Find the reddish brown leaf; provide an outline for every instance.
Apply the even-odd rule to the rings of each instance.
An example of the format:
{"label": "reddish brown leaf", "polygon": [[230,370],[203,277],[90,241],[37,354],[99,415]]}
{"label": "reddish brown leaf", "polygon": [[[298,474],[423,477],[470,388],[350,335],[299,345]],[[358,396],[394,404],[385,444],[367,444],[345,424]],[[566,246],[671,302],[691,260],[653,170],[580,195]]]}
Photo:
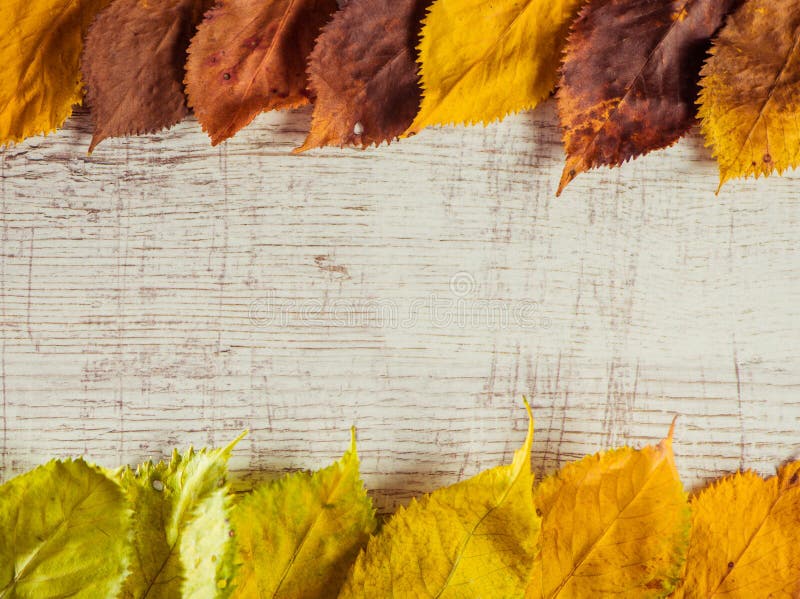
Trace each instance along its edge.
{"label": "reddish brown leaf", "polygon": [[316,97],[311,130],[304,144],[296,152],[327,145],[353,145],[363,147],[392,140],[404,132],[412,122],[419,108],[421,92],[415,59],[420,23],[429,0],[352,0],[324,29],[311,56],[309,67],[310,87]]}
{"label": "reddish brown leaf", "polygon": [[584,9],[574,25],[566,50],[558,98],[558,108],[565,135],[567,160],[558,193],[581,172],[600,166],[618,166],[645,153],[672,145],[695,123],[698,74],[712,37],[737,0],[669,0],[661,2],[650,0],[593,0]]}
{"label": "reddish brown leaf", "polygon": [[218,3],[206,16],[190,46],[186,80],[189,102],[202,126],[215,145],[233,136],[263,111],[296,107],[308,103],[306,62],[321,28],[337,8],[337,0],[225,0]]}
{"label": "reddish brown leaf", "polygon": [[110,137],[154,132],[175,125],[188,113],[183,89],[184,67],[189,41],[210,0],[117,0],[97,16],[87,36],[82,66],[87,86],[87,101],[91,108],[94,130],[90,152],[103,140]]}

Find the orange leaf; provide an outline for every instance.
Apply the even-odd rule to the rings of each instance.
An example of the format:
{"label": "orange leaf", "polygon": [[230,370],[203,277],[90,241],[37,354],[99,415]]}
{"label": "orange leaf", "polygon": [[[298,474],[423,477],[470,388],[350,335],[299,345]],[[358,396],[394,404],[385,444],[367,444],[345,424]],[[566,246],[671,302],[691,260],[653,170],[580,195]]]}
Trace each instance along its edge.
{"label": "orange leaf", "polygon": [[208,12],[190,46],[186,77],[186,86],[189,102],[202,126],[215,145],[233,136],[263,111],[296,107],[308,103],[306,62],[321,28],[338,6],[336,0],[225,0]]}

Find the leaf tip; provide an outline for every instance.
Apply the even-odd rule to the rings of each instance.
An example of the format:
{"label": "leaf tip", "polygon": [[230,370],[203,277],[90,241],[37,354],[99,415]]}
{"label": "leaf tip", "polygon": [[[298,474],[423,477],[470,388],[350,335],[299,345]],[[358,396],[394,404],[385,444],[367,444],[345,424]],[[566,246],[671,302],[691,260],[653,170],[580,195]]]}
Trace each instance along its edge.
{"label": "leaf tip", "polygon": [[351,437],[349,450],[353,453],[357,453],[357,439],[356,428],[353,424],[350,429],[350,437]]}
{"label": "leaf tip", "polygon": [[586,171],[586,168],[581,160],[574,157],[568,157],[565,165],[562,174],[556,194],[556,197],[560,197],[563,192],[570,183],[580,174]]}

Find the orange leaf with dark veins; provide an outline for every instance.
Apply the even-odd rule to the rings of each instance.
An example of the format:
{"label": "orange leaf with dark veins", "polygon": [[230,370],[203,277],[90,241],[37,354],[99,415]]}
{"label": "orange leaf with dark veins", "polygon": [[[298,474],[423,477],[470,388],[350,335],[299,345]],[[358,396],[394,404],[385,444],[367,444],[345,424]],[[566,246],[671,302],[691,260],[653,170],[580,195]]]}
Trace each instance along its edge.
{"label": "orange leaf with dark veins", "polygon": [[311,56],[309,66],[309,78],[315,101],[311,130],[304,144],[297,152],[328,145],[365,147],[392,140],[404,132],[412,122],[419,109],[421,93],[415,58],[421,20],[431,0],[351,0],[325,27]]}
{"label": "orange leaf with dark veins", "polygon": [[262,112],[277,109],[294,108],[308,103],[306,62],[321,28],[337,8],[337,0],[223,0],[208,12],[190,46],[186,77],[186,86],[189,102],[202,126],[215,145],[233,136]]}
{"label": "orange leaf with dark veins", "polygon": [[558,95],[558,111],[564,131],[567,159],[558,194],[579,174],[599,166],[614,167],[654,150],[668,147],[680,139],[695,123],[699,72],[712,38],[738,0],[594,0],[585,6],[574,25],[567,45]]}
{"label": "orange leaf with dark veins", "polygon": [[184,69],[188,44],[211,0],[116,0],[97,16],[88,33],[82,60],[82,68],[87,85],[87,102],[91,109],[94,132],[89,151],[106,138],[155,132],[174,125],[183,119],[188,111],[183,87]]}

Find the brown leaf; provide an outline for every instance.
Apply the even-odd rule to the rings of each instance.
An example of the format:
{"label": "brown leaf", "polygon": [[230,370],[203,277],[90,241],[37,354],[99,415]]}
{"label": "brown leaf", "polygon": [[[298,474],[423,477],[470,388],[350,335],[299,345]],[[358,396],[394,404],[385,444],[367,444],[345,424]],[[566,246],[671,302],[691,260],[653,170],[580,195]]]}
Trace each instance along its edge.
{"label": "brown leaf", "polygon": [[800,0],[748,0],[728,21],[715,40],[711,55],[702,71],[699,115],[702,121],[701,129],[719,164],[720,174],[720,189],[729,178],[766,176],[800,166],[800,15]]}
{"label": "brown leaf", "polygon": [[338,6],[336,0],[226,0],[218,3],[206,16],[190,46],[186,80],[189,102],[202,126],[215,145],[233,136],[263,111],[296,107],[308,103],[306,62],[321,28]]}
{"label": "brown leaf", "polygon": [[421,19],[430,0],[352,0],[324,29],[310,58],[309,71],[310,87],[316,97],[311,130],[304,144],[296,152],[327,145],[351,145],[365,147],[394,139],[405,131],[412,122],[419,108],[421,93],[415,60]]}
{"label": "brown leaf", "polygon": [[88,85],[87,100],[91,108],[94,132],[90,147],[90,152],[103,140],[110,137],[151,133],[173,125],[182,120],[188,112],[183,89],[184,67],[189,41],[210,0],[117,0],[97,16],[88,33],[82,64],[83,73]]}
{"label": "brown leaf", "polygon": [[687,132],[695,121],[698,74],[712,37],[737,0],[673,0],[662,2],[647,0],[594,0],[585,7],[575,23],[567,46],[558,96],[558,107],[568,156],[558,193],[580,173],[599,166],[616,166],[651,151],[672,145]]}

